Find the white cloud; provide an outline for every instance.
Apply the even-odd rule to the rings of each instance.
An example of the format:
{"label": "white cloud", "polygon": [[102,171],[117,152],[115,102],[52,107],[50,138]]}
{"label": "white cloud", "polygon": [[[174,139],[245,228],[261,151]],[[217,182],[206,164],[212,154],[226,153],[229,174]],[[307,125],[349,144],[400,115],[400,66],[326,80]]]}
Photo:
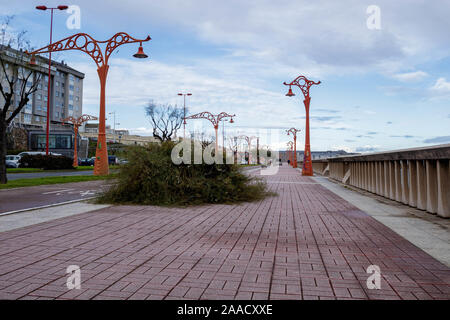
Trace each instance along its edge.
{"label": "white cloud", "polygon": [[441,93],[447,94],[445,93],[450,93],[450,82],[446,81],[446,78],[442,77],[438,79],[437,79],[436,83],[430,89],[436,92]]}
{"label": "white cloud", "polygon": [[423,71],[414,71],[416,72],[411,72],[394,74],[393,77],[398,80],[404,82],[412,82],[421,80],[429,75],[427,73]]}

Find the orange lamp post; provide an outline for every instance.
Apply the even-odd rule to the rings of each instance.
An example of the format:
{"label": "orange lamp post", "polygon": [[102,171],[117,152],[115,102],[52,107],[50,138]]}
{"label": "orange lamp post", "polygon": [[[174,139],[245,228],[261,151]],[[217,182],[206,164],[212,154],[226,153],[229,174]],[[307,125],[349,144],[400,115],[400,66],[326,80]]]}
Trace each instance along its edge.
{"label": "orange lamp post", "polygon": [[293,146],[294,150],[293,157],[293,168],[297,168],[297,157],[296,148],[297,132],[300,132],[301,130],[294,128],[290,128],[292,129],[286,130],[287,134],[288,135],[292,134],[293,136]]}
{"label": "orange lamp post", "polygon": [[[109,66],[108,64],[109,58],[113,51],[118,47],[124,44],[133,43],[140,43],[137,54],[132,55],[136,58],[145,58],[149,57],[143,52],[142,42],[151,41],[150,36],[142,40],[136,39],[123,32],[119,32],[106,41],[98,41],[94,39],[89,35],[85,33],[79,33],[71,36],[29,53],[32,55],[59,51],[78,50],[87,53],[94,61],[98,67],[97,72],[99,76],[100,84],[100,101],[99,124],[99,128],[96,152],[96,159],[94,167],[94,175],[109,175],[109,170],[106,138],[105,127],[105,97],[106,83]],[[105,51],[99,46],[103,44],[106,44]],[[34,62],[33,56],[31,56],[30,64]]]}
{"label": "orange lamp post", "polygon": [[293,147],[293,143],[294,142],[290,141],[287,143],[288,149],[288,158],[291,166],[293,166],[293,159],[292,155]]}
{"label": "orange lamp post", "polygon": [[292,85],[298,86],[301,90],[304,96],[304,102],[306,113],[305,139],[305,145],[303,165],[302,171],[302,175],[307,176],[313,176],[313,171],[311,158],[310,143],[309,117],[310,97],[309,90],[312,85],[317,85],[321,83],[320,81],[316,82],[309,80],[305,76],[300,76],[289,83],[284,82],[283,84],[289,86],[289,90],[286,96],[291,97],[295,95],[292,91]]}
{"label": "orange lamp post", "polygon": [[85,122],[89,121],[90,120],[98,120],[98,118],[94,116],[84,114],[79,117],[75,118],[71,116],[61,120],[64,124],[64,122],[69,122],[73,124],[75,137],[74,138],[74,154],[73,167],[78,167],[77,145],[77,141],[78,131],[79,127]]}
{"label": "orange lamp post", "polygon": [[233,117],[235,117],[235,114],[231,115],[224,112],[219,113],[218,115],[214,115],[211,113],[207,111],[199,113],[189,116],[190,117],[185,117],[184,120],[185,121],[189,119],[206,119],[210,121],[214,127],[215,133],[215,151],[217,154],[218,150],[218,130],[220,121],[225,118],[231,118],[229,123],[234,123]]}

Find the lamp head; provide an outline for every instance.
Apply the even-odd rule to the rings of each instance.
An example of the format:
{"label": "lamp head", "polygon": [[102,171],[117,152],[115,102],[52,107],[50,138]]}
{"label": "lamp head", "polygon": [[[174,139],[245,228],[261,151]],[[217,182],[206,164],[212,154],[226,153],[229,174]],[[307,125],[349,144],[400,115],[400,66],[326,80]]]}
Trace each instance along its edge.
{"label": "lamp head", "polygon": [[140,43],[140,47],[139,45],[138,52],[132,56],[136,57],[134,58],[146,58],[149,56],[145,54],[143,50],[142,43]]}
{"label": "lamp head", "polygon": [[43,5],[41,6],[36,6],[36,9],[45,11],[46,9],[47,11],[47,7]]}
{"label": "lamp head", "polygon": [[66,5],[59,5],[57,8],[60,10],[67,10],[68,8],[68,6]]}
{"label": "lamp head", "polygon": [[230,123],[234,123],[234,121],[232,117],[231,116]]}
{"label": "lamp head", "polygon": [[295,95],[292,90],[291,86],[289,86],[289,90],[287,94],[285,95],[289,97],[295,96]]}
{"label": "lamp head", "polygon": [[29,65],[34,66],[38,65],[36,63],[35,55],[33,54],[30,59],[29,64]]}

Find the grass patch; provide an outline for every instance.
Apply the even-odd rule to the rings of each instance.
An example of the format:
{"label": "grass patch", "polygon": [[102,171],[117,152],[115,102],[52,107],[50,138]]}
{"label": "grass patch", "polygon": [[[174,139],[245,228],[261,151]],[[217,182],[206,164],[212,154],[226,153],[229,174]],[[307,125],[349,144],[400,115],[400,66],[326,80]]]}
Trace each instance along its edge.
{"label": "grass patch", "polygon": [[110,179],[115,177],[115,175],[103,176],[81,175],[83,176],[69,176],[51,177],[47,177],[27,179],[22,179],[12,180],[5,184],[0,184],[0,189],[5,189],[34,186],[56,184],[61,184],[75,182],[80,182],[97,180],[101,180]]}
{"label": "grass patch", "polygon": [[177,165],[172,162],[171,153],[174,146],[174,142],[165,142],[161,144],[151,144],[146,147],[134,147],[128,149],[128,155],[129,163],[121,166],[118,175],[117,183],[97,199],[98,203],[130,204],[151,205],[176,206],[196,205],[210,203],[222,203],[227,204],[260,200],[274,193],[267,192],[267,186],[264,180],[246,175],[240,171],[240,165],[216,164],[181,164]]}
{"label": "grass patch", "polygon": [[[79,166],[75,169],[55,170],[46,170],[38,168],[7,168],[7,174],[24,173],[29,173],[50,172],[63,172],[84,171],[91,171],[95,168],[92,166]],[[110,170],[117,169],[119,168],[119,165],[113,165],[109,166]]]}

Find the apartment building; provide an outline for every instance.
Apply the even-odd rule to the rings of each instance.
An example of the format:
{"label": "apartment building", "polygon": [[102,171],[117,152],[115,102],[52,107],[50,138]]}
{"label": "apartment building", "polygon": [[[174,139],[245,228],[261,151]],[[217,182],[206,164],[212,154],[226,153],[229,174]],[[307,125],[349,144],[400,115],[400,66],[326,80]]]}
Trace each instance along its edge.
{"label": "apartment building", "polygon": [[[37,90],[31,95],[28,103],[15,118],[13,125],[29,129],[29,150],[41,150],[45,148],[46,135],[45,131],[47,119],[47,104],[49,99],[50,115],[50,125],[49,148],[55,150],[69,150],[73,148],[73,133],[69,126],[65,131],[58,126],[63,118],[70,116],[79,117],[82,113],[83,82],[84,74],[72,68],[63,62],[52,61],[50,76],[50,96],[48,96],[48,58],[36,56],[36,65],[29,65],[30,57],[22,52],[5,46],[0,46],[0,54],[5,64],[5,70],[0,69],[0,81],[6,85],[5,72],[9,76],[32,73],[25,85],[27,89],[37,82]],[[19,79],[16,83],[15,95],[13,99],[13,105],[9,109],[10,115],[20,102],[20,87],[24,82]],[[3,107],[4,99],[0,95],[0,108]]]}

